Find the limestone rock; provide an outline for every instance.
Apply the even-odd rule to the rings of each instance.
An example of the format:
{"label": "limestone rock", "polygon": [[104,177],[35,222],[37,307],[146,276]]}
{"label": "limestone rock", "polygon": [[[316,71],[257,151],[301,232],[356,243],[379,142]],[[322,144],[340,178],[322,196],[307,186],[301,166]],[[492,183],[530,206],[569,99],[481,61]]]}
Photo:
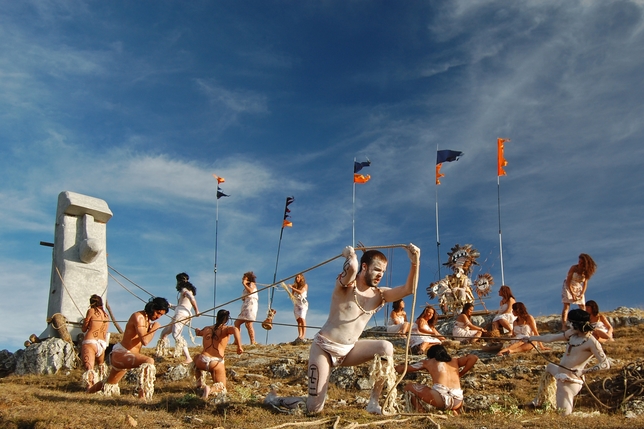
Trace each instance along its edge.
{"label": "limestone rock", "polygon": [[16,367],[16,358],[14,354],[5,349],[5,350],[0,351],[0,377],[4,377],[14,372]]}
{"label": "limestone rock", "polygon": [[178,365],[174,367],[169,367],[165,375],[166,380],[175,381],[181,380],[187,378],[192,375],[189,370],[188,365]]}
{"label": "limestone rock", "polygon": [[59,338],[51,338],[42,342],[34,344],[24,350],[18,350],[15,354],[16,360],[15,375],[38,374],[54,374],[63,369],[72,369],[76,367],[78,359],[73,345]]}

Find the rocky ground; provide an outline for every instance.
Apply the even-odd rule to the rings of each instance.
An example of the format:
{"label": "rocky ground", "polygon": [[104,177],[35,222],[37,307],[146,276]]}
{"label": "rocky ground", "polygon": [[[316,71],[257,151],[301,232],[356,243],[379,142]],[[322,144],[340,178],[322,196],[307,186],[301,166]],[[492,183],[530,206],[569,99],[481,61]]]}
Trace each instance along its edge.
{"label": "rocky ground", "polygon": [[[172,423],[161,427],[280,427],[295,422],[317,424],[321,427],[331,427],[334,423],[332,416],[364,424],[378,421],[363,411],[370,393],[369,365],[334,369],[325,412],[320,416],[307,416],[300,410],[277,409],[264,403],[264,398],[272,391],[281,396],[306,396],[308,344],[246,345],[244,354],[237,356],[231,346],[226,356],[229,392],[226,399],[205,403],[198,398],[188,366],[180,364],[181,358],[165,357],[158,361],[155,395],[151,403],[143,405],[133,397],[135,377],[129,376],[121,382],[122,396],[117,400],[84,393],[81,386],[81,370],[61,367],[55,375],[16,375],[15,368],[25,368],[25,364],[11,364],[27,354],[24,350],[14,354],[0,351],[0,367],[5,376],[0,381],[0,427],[83,427],[87,423],[81,418],[67,421],[70,415],[59,412],[68,398],[101,409],[108,414],[116,411],[102,409],[108,404],[126,407],[125,413],[142,427],[159,427],[150,412],[165,413]],[[472,352],[480,357],[476,366],[462,381],[465,394],[465,413],[459,417],[440,412],[435,413],[431,424],[447,427],[538,427],[548,421],[547,427],[586,427],[569,419],[564,426],[558,426],[557,413],[548,413],[544,410],[526,411],[521,407],[535,396],[539,376],[548,360],[558,362],[563,350],[563,344],[553,344],[552,350],[540,354],[534,351],[501,358],[484,351],[482,345],[462,346],[455,342],[447,342],[448,348],[453,357]],[[611,370],[589,376],[587,380],[589,389],[583,389],[576,401],[574,418],[593,417],[594,427],[644,427],[644,387],[644,365],[640,360],[644,348],[640,340],[644,312],[634,309],[620,308],[606,314],[616,330],[616,340],[604,345],[613,365]],[[42,410],[53,407],[58,420],[51,420],[52,411],[41,417],[29,405],[19,406],[30,394],[31,389]],[[538,318],[538,326],[541,332],[557,331],[560,322],[558,316]],[[397,416],[399,427],[429,427],[427,422],[411,423],[416,416]],[[395,362],[405,361],[403,338],[391,340],[396,347]],[[425,374],[407,374],[404,379],[430,383]],[[452,321],[446,319],[440,325],[441,332],[450,333]],[[383,334],[379,328],[373,328],[364,335],[377,337]],[[133,422],[118,414],[113,418],[131,426]],[[489,317],[475,316],[475,323],[483,324]],[[410,362],[421,358],[409,355]],[[411,420],[403,424],[403,417]],[[336,422],[336,427],[346,427]]]}

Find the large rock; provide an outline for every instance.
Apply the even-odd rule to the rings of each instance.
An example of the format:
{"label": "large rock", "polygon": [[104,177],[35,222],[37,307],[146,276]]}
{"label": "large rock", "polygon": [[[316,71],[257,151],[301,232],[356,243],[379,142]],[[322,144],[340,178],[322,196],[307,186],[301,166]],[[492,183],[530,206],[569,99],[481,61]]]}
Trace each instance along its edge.
{"label": "large rock", "polygon": [[14,354],[5,349],[5,350],[0,351],[0,377],[4,377],[14,372],[16,367],[16,358]]}
{"label": "large rock", "polygon": [[18,350],[15,354],[16,361],[15,372],[16,375],[36,374],[54,374],[63,369],[72,369],[76,367],[78,359],[73,345],[58,338],[52,338],[42,342],[33,344],[23,350]]}

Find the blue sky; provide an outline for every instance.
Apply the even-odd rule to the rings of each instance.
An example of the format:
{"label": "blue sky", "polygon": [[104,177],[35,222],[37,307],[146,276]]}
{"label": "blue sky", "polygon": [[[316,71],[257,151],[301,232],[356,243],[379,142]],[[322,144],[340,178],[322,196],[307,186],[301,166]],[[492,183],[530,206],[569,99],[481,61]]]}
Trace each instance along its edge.
{"label": "blue sky", "polygon": [[[175,300],[174,275],[185,270],[197,288],[200,309],[213,308],[216,186],[212,173],[227,179],[220,187],[231,197],[219,199],[217,303],[240,297],[242,272],[253,270],[264,285],[273,281],[285,196],[295,196],[291,209],[293,227],[284,231],[277,275],[278,280],[337,256],[352,239],[352,168],[354,158],[373,161],[364,171],[373,178],[356,189],[355,238],[370,246],[415,242],[422,250],[418,303],[426,303],[425,287],[438,276],[435,216],[436,194],[440,211],[441,262],[455,243],[472,243],[481,253],[479,272],[491,272],[496,282],[488,308],[497,308],[501,280],[497,205],[496,138],[506,137],[507,176],[500,179],[505,281],[533,315],[560,313],[561,282],[580,252],[591,254],[599,266],[586,294],[606,311],[620,306],[641,307],[644,297],[636,277],[644,251],[643,191],[644,83],[644,3],[640,1],[242,1],[0,1],[0,166],[3,176],[0,192],[0,287],[6,296],[0,303],[0,347],[15,351],[30,334],[44,331],[51,269],[51,250],[38,244],[53,239],[57,194],[66,190],[105,199],[115,216],[107,224],[109,264],[153,294]],[[311,307],[307,323],[319,327],[324,321],[334,280],[342,265],[336,260],[308,273]],[[120,321],[144,305],[111,279],[107,298]],[[460,161],[444,164],[442,185],[434,185],[435,148],[464,151]],[[389,284],[401,284],[409,267],[404,251],[391,251]],[[294,323],[291,301],[280,291],[275,293],[276,322]],[[274,328],[269,341],[291,341],[298,335],[295,327]],[[268,293],[260,295],[260,319],[267,311]],[[193,326],[202,327],[213,319],[196,319]],[[237,315],[238,301],[225,307]]]}

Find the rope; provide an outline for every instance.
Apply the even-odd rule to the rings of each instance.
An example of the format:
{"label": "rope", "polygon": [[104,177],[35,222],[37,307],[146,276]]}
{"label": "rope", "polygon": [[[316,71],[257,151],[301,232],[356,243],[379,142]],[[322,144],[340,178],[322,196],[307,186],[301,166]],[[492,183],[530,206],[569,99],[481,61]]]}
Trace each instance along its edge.
{"label": "rope", "polygon": [[143,302],[146,303],[146,301],[135,294],[126,287],[121,283],[110,273],[107,274],[115,281],[124,289],[138,299]]}
{"label": "rope", "polygon": [[56,271],[60,279],[63,286],[63,287],[69,296],[76,309],[77,309],[81,317],[85,317],[83,313],[76,304],[70,292],[67,288],[60,272],[57,266],[56,267]]}
{"label": "rope", "polygon": [[[385,403],[389,403],[391,395],[396,395],[397,386],[401,383],[403,379],[406,374],[409,357],[409,347],[411,336],[411,328],[407,333],[405,347],[405,357],[403,370],[393,387],[388,391],[386,396]],[[412,306],[410,318],[412,320],[414,320],[414,314],[416,306],[416,302],[418,281],[420,264],[420,258],[415,268],[413,289]]]}
{"label": "rope", "polygon": [[[112,270],[135,286],[140,289],[144,292],[152,297],[154,297],[154,295],[149,292],[124,275],[108,264],[108,268]],[[110,277],[114,278],[113,276]],[[125,287],[122,285],[121,285],[121,286]]]}

